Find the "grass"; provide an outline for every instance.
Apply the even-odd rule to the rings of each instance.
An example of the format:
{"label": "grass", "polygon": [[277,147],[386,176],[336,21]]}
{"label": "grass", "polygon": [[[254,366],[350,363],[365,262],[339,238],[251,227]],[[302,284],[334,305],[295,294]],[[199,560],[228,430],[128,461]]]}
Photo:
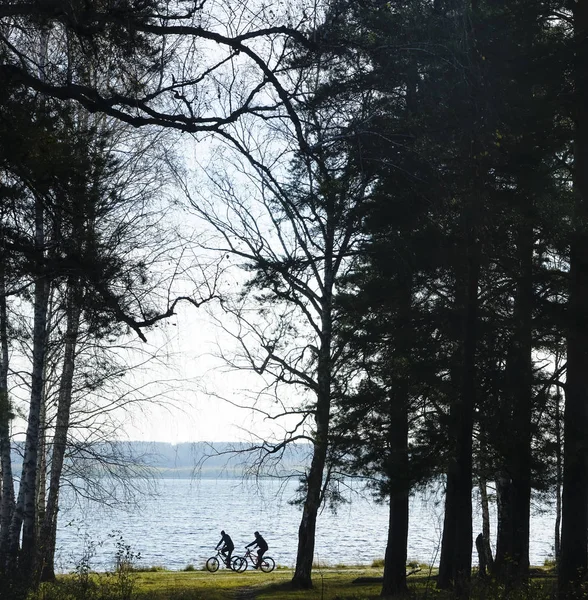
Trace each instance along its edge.
{"label": "grass", "polygon": [[[280,569],[268,574],[250,571],[240,574],[225,570],[212,574],[204,571],[190,572],[139,573],[137,583],[136,600],[233,600],[248,591],[248,596],[241,596],[258,600],[375,600],[379,598],[382,582],[375,579],[383,575],[382,568],[359,566],[346,568],[320,567],[313,571],[313,590],[295,590],[291,588],[292,569]],[[547,570],[536,569],[537,575],[545,575],[533,578],[527,586],[517,591],[509,591],[498,585],[473,579],[474,592],[471,598],[482,600],[546,600],[552,596],[555,583]],[[406,598],[412,600],[452,600],[453,596],[451,592],[436,590],[434,579],[429,578],[428,568],[409,576],[409,592]],[[367,578],[363,584],[353,583],[356,578]]]}
{"label": "grass", "polygon": [[[382,569],[366,566],[347,567],[341,569],[320,567],[313,571],[314,588],[310,590],[294,590],[291,586],[292,570],[283,568],[268,574],[252,571],[237,573],[223,569],[215,573],[197,570],[191,571],[153,571],[147,570],[133,573],[132,593],[124,597],[116,593],[116,588],[111,588],[109,595],[98,594],[93,596],[64,593],[68,589],[67,582],[72,580],[72,576],[62,577],[60,583],[52,589],[46,588],[40,598],[47,600],[156,600],[372,600],[379,598],[382,583],[376,579],[382,576]],[[536,575],[525,588],[513,591],[492,583],[482,582],[474,577],[472,600],[547,600],[552,597],[555,580],[549,577],[548,571],[536,569]],[[409,591],[406,600],[452,600],[452,593],[435,589],[435,581],[430,578],[427,569],[409,576]],[[358,577],[365,578],[363,584],[353,583]],[[92,575],[98,579],[106,576]]]}
{"label": "grass", "polygon": [[[330,600],[355,597],[349,594],[353,586],[352,581],[359,576],[380,577],[382,571],[364,567],[353,569],[346,567],[345,569],[321,568],[313,573],[314,588],[310,590],[291,590],[292,569],[277,569],[269,574],[250,571],[239,573],[223,570],[213,574],[205,571],[186,572],[146,573],[138,573],[136,583],[136,600],[233,600],[238,592],[253,594],[256,600],[294,600],[300,598]],[[375,584],[368,589],[364,586],[354,592],[369,593],[376,597],[379,593],[380,584]]]}

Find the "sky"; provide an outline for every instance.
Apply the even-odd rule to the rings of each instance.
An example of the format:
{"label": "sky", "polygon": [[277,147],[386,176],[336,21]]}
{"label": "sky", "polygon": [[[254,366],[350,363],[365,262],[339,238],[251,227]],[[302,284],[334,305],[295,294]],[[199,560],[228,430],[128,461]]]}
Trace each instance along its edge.
{"label": "sky", "polygon": [[[209,317],[207,308],[182,305],[178,309],[178,314],[168,322],[164,329],[167,339],[168,366],[158,365],[142,377],[165,390],[161,395],[162,404],[150,403],[124,416],[125,424],[125,434],[129,440],[157,441],[175,444],[200,441],[250,441],[257,436],[267,439],[279,437],[282,429],[251,410],[234,406],[230,402],[249,403],[249,397],[259,389],[263,382],[261,377],[254,373],[232,370],[217,356],[220,344],[226,351],[233,343]],[[148,344],[158,345],[162,343],[163,337],[157,330],[147,334]]]}
{"label": "sky", "polygon": [[[264,383],[261,377],[255,373],[228,369],[224,360],[218,357],[220,347],[229,354],[234,347],[234,341],[214,320],[224,318],[217,304],[213,303],[198,308],[186,303],[177,306],[177,315],[166,322],[159,329],[146,332],[148,343],[157,347],[165,345],[167,356],[167,366],[160,365],[150,371],[147,378],[169,382],[162,387],[174,387],[173,393],[166,389],[165,396],[174,400],[162,406],[151,404],[125,418],[125,432],[129,439],[177,443],[201,441],[251,441],[256,435],[265,439],[282,438],[282,428],[269,420],[260,418],[258,412],[234,407],[231,403],[251,403],[251,397]],[[186,140],[185,157],[196,175],[197,182],[191,182],[202,190],[206,184],[198,176],[206,167],[207,160],[211,160],[211,149],[207,143],[195,143]],[[178,214],[183,226],[197,234],[203,231],[203,223],[187,210]],[[243,270],[232,268],[224,284],[227,292],[237,292],[244,277]],[[234,261],[227,256],[229,264]]]}

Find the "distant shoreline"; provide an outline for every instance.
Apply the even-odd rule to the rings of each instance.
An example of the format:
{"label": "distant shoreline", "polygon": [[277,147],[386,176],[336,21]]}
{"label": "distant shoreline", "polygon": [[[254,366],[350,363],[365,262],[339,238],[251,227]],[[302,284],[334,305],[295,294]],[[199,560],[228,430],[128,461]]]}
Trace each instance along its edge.
{"label": "distant shoreline", "polygon": [[[112,474],[130,479],[143,478],[194,478],[218,479],[249,477],[248,471],[252,469],[255,463],[256,453],[249,454],[250,444],[226,442],[216,443],[202,442],[174,444],[162,442],[114,441],[91,445],[85,451],[83,446],[77,448],[75,456],[66,458],[64,469],[66,476],[85,475],[95,478]],[[308,464],[312,448],[310,444],[290,444],[280,460],[267,465],[253,476],[262,478],[275,477],[295,477],[302,474]],[[12,462],[14,472],[19,473],[22,468],[23,442],[17,442],[12,449]],[[104,456],[104,464],[118,465],[107,470],[95,456]]]}

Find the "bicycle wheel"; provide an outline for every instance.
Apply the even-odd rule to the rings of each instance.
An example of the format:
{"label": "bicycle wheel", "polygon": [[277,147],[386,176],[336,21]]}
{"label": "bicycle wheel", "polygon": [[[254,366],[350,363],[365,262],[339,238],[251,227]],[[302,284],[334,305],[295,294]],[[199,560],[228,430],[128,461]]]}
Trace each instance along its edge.
{"label": "bicycle wheel", "polygon": [[209,558],[206,562],[206,569],[210,572],[216,572],[219,568],[219,563],[220,565],[218,558],[216,556]]}
{"label": "bicycle wheel", "polygon": [[268,556],[264,556],[262,559],[260,567],[263,572],[268,573],[274,570],[275,566],[275,562],[273,558]]}
{"label": "bicycle wheel", "polygon": [[244,558],[239,556],[236,556],[232,558],[231,565],[231,569],[237,572],[242,572],[246,570],[247,566],[247,562]]}

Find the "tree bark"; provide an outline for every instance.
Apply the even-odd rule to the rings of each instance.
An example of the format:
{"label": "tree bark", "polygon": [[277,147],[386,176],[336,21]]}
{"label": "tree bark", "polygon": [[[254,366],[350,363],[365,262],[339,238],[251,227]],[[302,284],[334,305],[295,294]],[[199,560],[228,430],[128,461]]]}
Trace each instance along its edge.
{"label": "tree bark", "polygon": [[[406,569],[409,514],[408,448],[408,423],[405,406],[398,406],[397,415],[397,420],[392,421],[390,429],[392,446],[389,451],[396,455],[391,458],[398,470],[388,475],[392,486],[389,504],[389,521],[382,590],[380,595],[384,598],[407,592]],[[398,397],[398,403],[404,400]]]}
{"label": "tree bark", "polygon": [[452,448],[447,475],[445,513],[438,581],[439,589],[447,589],[453,586],[457,598],[468,598],[471,575],[473,533],[472,528],[472,442],[476,379],[476,366],[478,295],[480,268],[480,242],[477,230],[478,199],[475,192],[466,203],[463,214],[466,264],[462,274],[457,277],[456,309],[461,313],[462,326],[458,354],[458,364],[453,374],[459,378],[458,397],[452,406],[450,415]]}
{"label": "tree bark", "polygon": [[8,393],[8,378],[9,356],[7,323],[6,283],[4,267],[0,263],[0,395],[0,468],[1,478],[0,523],[0,573],[4,572],[5,568],[10,523],[13,515],[15,502],[13,478],[11,460],[10,427],[11,413],[11,405]]}
{"label": "tree bark", "polygon": [[531,436],[533,367],[532,362],[532,339],[534,222],[531,196],[523,185],[520,209],[517,213],[517,259],[515,303],[513,313],[514,330],[507,359],[505,396],[506,406],[510,412],[508,438],[505,442],[506,453],[502,476],[508,480],[508,489],[502,484],[501,513],[495,574],[512,586],[527,580],[529,566],[529,538],[531,483]]}
{"label": "tree bark", "polygon": [[565,390],[564,435],[564,459],[562,505],[561,554],[558,572],[558,583],[560,598],[571,598],[586,577],[588,566],[588,340],[588,122],[586,111],[586,99],[588,95],[588,80],[586,68],[588,61],[588,4],[584,2],[575,2],[573,11],[576,43],[575,72],[576,93],[574,108],[575,130],[574,155],[575,230],[572,236],[570,257],[567,353],[567,370]]}
{"label": "tree bark", "polygon": [[332,365],[331,360],[332,338],[333,300],[332,296],[335,276],[333,254],[334,229],[331,216],[327,223],[325,241],[325,264],[323,276],[323,292],[321,302],[321,337],[317,367],[317,391],[315,411],[315,421],[316,427],[313,451],[313,456],[307,478],[307,492],[303,508],[303,512],[299,528],[296,566],[292,581],[294,587],[302,589],[312,588],[312,568],[314,553],[317,515],[322,500],[323,478],[329,444],[329,436],[331,401]]}
{"label": "tree bark", "polygon": [[308,589],[312,588],[312,567],[314,555],[316,523],[319,508],[321,503],[323,484],[323,477],[326,461],[328,445],[328,437],[330,413],[330,393],[326,397],[319,393],[317,398],[316,415],[316,430],[312,461],[307,478],[307,492],[304,504],[301,522],[299,527],[297,560],[292,583],[295,588]]}
{"label": "tree bark", "polygon": [[35,552],[36,530],[36,474],[40,427],[40,416],[44,385],[43,379],[46,342],[46,326],[49,292],[50,286],[44,263],[44,211],[42,199],[37,197],[35,201],[35,241],[37,257],[34,296],[33,352],[30,402],[23,461],[22,473],[17,504],[11,525],[9,545],[13,561],[18,553],[20,533],[22,529],[22,544],[18,560],[19,574],[26,580],[31,581]]}
{"label": "tree bark", "polygon": [[[408,420],[410,385],[408,374],[402,371],[392,375],[392,386],[389,410],[387,477],[390,484],[390,497],[388,534],[381,597],[389,597],[407,592],[406,568],[409,515],[409,496],[410,488],[408,438],[409,432]],[[410,343],[412,339],[411,311],[412,297],[412,275],[407,273],[400,275],[399,309],[394,344],[394,349],[401,358],[409,359]]]}
{"label": "tree bark", "polygon": [[513,540],[512,536],[513,528],[513,517],[512,484],[509,474],[505,472],[499,472],[496,477],[497,511],[497,532],[496,555],[494,565],[495,572],[502,573],[507,567],[509,561],[509,557],[513,555]]}
{"label": "tree bark", "polygon": [[485,563],[491,574],[493,570],[494,562],[490,541],[490,522],[489,503],[487,489],[487,480],[482,476],[479,481],[479,487],[481,500],[482,514],[482,524],[483,550]]}
{"label": "tree bark", "polygon": [[531,431],[533,383],[532,346],[533,276],[533,257],[534,243],[531,198],[527,195],[522,212],[518,235],[518,257],[520,272],[514,311],[516,334],[516,340],[513,346],[513,355],[511,377],[513,396],[513,420],[514,444],[512,461],[513,469],[513,560],[514,576],[517,581],[526,581],[528,577],[529,561],[530,510],[531,492]]}
{"label": "tree bark", "polygon": [[476,390],[479,298],[478,293],[481,264],[481,234],[480,219],[483,186],[479,161],[481,132],[480,125],[484,119],[479,110],[483,104],[479,100],[484,93],[482,77],[479,69],[480,57],[476,48],[475,27],[478,16],[478,2],[462,0],[455,3],[455,17],[462,20],[457,30],[463,50],[463,56],[469,67],[469,75],[463,90],[469,99],[467,105],[464,138],[470,140],[467,152],[472,178],[463,191],[463,205],[461,213],[461,243],[455,248],[460,255],[456,261],[456,282],[455,307],[460,325],[457,337],[455,364],[452,374],[455,384],[456,397],[450,408],[450,437],[451,451],[447,470],[446,499],[446,517],[444,524],[438,581],[437,585],[441,589],[454,588],[456,599],[469,598],[471,577],[473,534],[472,528],[473,446],[474,409],[476,401]]}
{"label": "tree bark", "polygon": [[[47,428],[46,403],[46,391],[44,388],[42,401],[41,405],[39,441],[36,472],[36,503],[35,534],[36,538],[35,547],[38,546],[40,526],[43,521],[45,513],[46,493],[46,486],[47,480],[46,476],[47,466],[47,453],[46,432]],[[44,373],[44,380],[46,378]]]}
{"label": "tree bark", "polygon": [[399,594],[404,594],[407,590],[406,564],[407,558],[407,549],[409,514],[409,495],[407,491],[399,491],[391,496],[389,507],[389,525],[385,559],[383,584],[380,596],[386,598]]}
{"label": "tree bark", "polygon": [[[559,564],[561,549],[561,523],[562,501],[562,450],[561,427],[561,394],[559,385],[556,385],[556,392],[555,418],[556,436],[556,516],[554,528],[554,551],[556,564]],[[556,355],[555,362],[555,369],[558,373],[560,366],[560,360],[559,355]]]}
{"label": "tree bark", "polygon": [[69,426],[76,350],[81,312],[81,301],[78,283],[74,278],[70,278],[67,285],[66,329],[64,341],[64,353],[63,364],[60,382],[55,431],[52,447],[52,454],[49,489],[46,509],[39,536],[38,563],[35,570],[36,576],[44,580],[55,580],[55,575],[53,565],[53,560],[61,476],[67,444],[67,438]]}

